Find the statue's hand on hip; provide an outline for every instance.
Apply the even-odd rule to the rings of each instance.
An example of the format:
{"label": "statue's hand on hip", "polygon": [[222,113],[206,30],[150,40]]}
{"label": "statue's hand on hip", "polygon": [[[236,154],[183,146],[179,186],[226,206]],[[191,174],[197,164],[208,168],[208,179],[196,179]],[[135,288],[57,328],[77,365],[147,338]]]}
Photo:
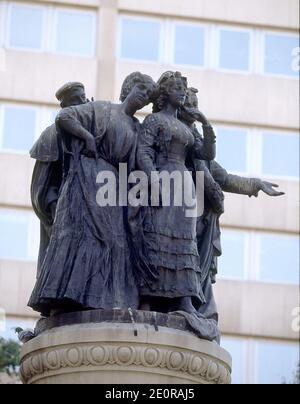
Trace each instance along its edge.
{"label": "statue's hand on hip", "polygon": [[83,151],[83,153],[86,157],[95,158],[97,157],[97,148],[95,138],[92,136],[90,136],[85,142],[85,148]]}

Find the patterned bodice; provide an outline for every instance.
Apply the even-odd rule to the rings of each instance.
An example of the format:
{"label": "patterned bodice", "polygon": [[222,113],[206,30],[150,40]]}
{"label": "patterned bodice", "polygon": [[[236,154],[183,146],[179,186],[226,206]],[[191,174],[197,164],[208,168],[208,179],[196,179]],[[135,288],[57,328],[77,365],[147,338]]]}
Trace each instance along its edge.
{"label": "patterned bodice", "polygon": [[153,144],[157,152],[157,156],[166,158],[171,157],[178,159],[185,162],[188,151],[193,147],[195,140],[194,136],[187,126],[176,118],[161,112],[160,113],[149,115],[144,122],[144,127],[148,133],[148,136],[153,136]]}

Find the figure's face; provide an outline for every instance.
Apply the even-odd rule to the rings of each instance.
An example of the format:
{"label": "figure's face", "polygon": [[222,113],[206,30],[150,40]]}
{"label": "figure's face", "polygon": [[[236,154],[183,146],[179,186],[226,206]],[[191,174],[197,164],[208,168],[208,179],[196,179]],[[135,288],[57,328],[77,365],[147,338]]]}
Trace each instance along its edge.
{"label": "figure's face", "polygon": [[84,89],[81,87],[77,87],[79,88],[74,88],[66,98],[64,104],[67,107],[79,105],[84,104],[87,102],[86,95]]}
{"label": "figure's face", "polygon": [[185,102],[187,93],[186,88],[182,81],[183,80],[177,79],[174,83],[169,89],[169,96],[168,100],[171,105],[177,109],[183,106]]}
{"label": "figure's face", "polygon": [[130,93],[127,98],[127,101],[133,106],[136,111],[141,109],[148,105],[152,100],[152,98],[154,90],[154,86],[149,83],[139,83],[134,86],[134,87]]}
{"label": "figure's face", "polygon": [[187,122],[192,123],[193,123],[197,120],[196,118],[196,114],[197,114],[199,110],[198,103],[198,99],[196,95],[197,94],[189,94],[182,109],[181,110],[181,118]]}

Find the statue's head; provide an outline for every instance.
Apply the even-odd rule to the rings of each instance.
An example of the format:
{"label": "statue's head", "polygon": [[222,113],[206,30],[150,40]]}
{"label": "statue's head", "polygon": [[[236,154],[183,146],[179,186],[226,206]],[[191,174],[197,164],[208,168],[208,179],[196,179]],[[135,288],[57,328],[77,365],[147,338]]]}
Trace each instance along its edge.
{"label": "statue's head", "polygon": [[60,88],[56,93],[56,97],[60,102],[61,107],[63,108],[84,104],[87,102],[84,85],[82,83],[78,82],[69,82],[71,83],[67,83]]}
{"label": "statue's head", "polygon": [[180,120],[184,121],[190,124],[194,123],[196,121],[199,114],[198,100],[197,93],[198,95],[198,90],[192,87],[187,89],[187,94],[185,102],[182,108],[180,108],[178,116]]}
{"label": "statue's head", "polygon": [[120,100],[122,102],[126,101],[132,104],[135,110],[139,110],[143,108],[147,105],[152,102],[157,98],[158,90],[157,84],[154,81],[150,76],[143,74],[139,72],[134,72],[125,78],[122,87],[121,91]]}
{"label": "statue's head", "polygon": [[181,72],[176,72],[168,71],[163,74],[158,81],[159,91],[159,95],[154,105],[153,112],[158,112],[162,110],[166,105],[168,103],[178,109],[183,106],[186,98],[187,88],[187,78],[182,76]]}

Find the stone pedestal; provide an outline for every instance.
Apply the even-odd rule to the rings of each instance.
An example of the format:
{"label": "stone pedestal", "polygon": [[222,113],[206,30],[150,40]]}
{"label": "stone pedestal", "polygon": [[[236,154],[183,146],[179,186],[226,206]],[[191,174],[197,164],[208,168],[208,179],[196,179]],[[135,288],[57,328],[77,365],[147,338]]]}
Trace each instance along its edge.
{"label": "stone pedestal", "polygon": [[[177,329],[155,324],[117,321],[113,320],[105,322],[85,322],[79,321],[72,325],[58,325],[64,320],[62,315],[54,321],[45,320],[37,328],[37,337],[25,344],[22,349],[21,358],[21,376],[24,384],[229,384],[231,380],[231,360],[230,355],[215,343],[199,339],[190,332],[179,329],[182,319],[178,318],[178,325]],[[72,321],[72,315],[68,315],[67,323]],[[85,318],[92,317],[84,313]],[[170,320],[176,323],[176,318]],[[171,319],[165,315],[165,319]]]}

